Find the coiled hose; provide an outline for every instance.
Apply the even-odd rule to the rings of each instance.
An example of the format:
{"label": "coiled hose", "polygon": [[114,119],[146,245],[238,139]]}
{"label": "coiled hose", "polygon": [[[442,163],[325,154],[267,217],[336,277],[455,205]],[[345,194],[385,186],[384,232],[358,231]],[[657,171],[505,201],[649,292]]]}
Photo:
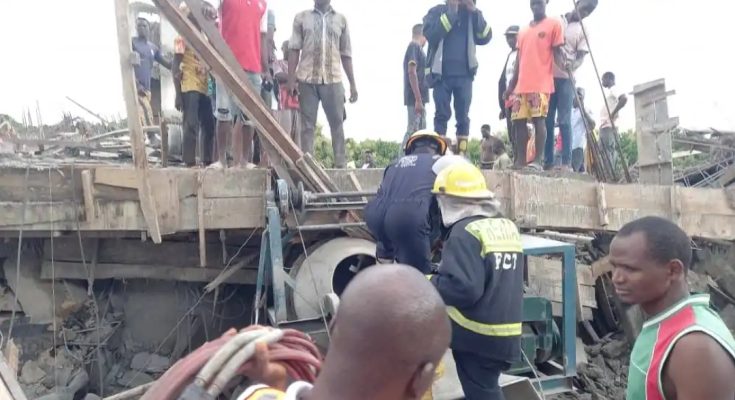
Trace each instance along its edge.
{"label": "coiled hose", "polygon": [[206,343],[170,368],[141,398],[141,400],[174,400],[192,397],[182,396],[185,392],[198,393],[197,399],[215,399],[233,378],[248,370],[257,343],[263,342],[268,343],[270,361],[280,363],[285,367],[288,375],[295,380],[314,382],[321,367],[321,356],[316,347],[306,335],[298,331],[289,329],[283,330],[258,327],[250,327],[238,332],[232,329],[216,340]]}

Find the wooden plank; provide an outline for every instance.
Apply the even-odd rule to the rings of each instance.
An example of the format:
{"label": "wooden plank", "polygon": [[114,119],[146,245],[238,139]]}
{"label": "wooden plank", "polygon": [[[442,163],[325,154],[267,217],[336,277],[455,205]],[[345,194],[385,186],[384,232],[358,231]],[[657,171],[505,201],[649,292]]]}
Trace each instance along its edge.
{"label": "wooden plank", "polygon": [[237,169],[223,169],[221,170],[205,170],[201,172],[202,176],[202,189],[204,198],[227,198],[250,197],[263,197],[267,188],[268,182],[268,171],[264,169],[243,170]]}
{"label": "wooden plank", "polygon": [[[101,239],[98,258],[99,263],[111,263],[140,265],[147,264],[192,267],[199,265],[199,254],[198,249],[194,242],[165,241],[158,245],[148,241],[142,242],[138,239]],[[54,259],[60,261],[81,262],[82,260],[77,237],[62,237],[54,239]],[[211,266],[224,265],[219,243],[208,241],[206,265]],[[84,239],[82,243],[88,262],[90,251],[93,246],[94,239]],[[48,258],[51,253],[50,240],[45,240],[44,245],[44,253]],[[239,246],[228,246],[229,251],[234,254]],[[247,253],[247,248],[243,253]],[[247,267],[255,267],[251,265]]]}
{"label": "wooden plank", "polygon": [[198,179],[197,211],[198,219],[199,252],[200,258],[200,267],[205,268],[207,256],[206,251],[206,233],[204,221],[204,201],[203,178],[203,174],[200,172]]}
{"label": "wooden plank", "polygon": [[137,173],[134,169],[124,168],[97,168],[95,171],[94,182],[95,184],[104,185],[122,188],[134,189],[138,189]]}
{"label": "wooden plank", "polygon": [[[0,201],[0,227],[7,228],[17,228],[21,226],[27,226],[42,223],[56,223],[66,221],[70,222],[75,221],[78,212],[80,216],[84,211],[81,207],[77,207],[76,213],[74,206],[66,202],[57,202],[51,203],[45,202],[31,203],[25,204],[21,202],[5,203]],[[53,208],[53,213],[48,212],[50,208]]]}
{"label": "wooden plank", "polygon": [[[1,166],[0,193],[0,202],[24,202],[26,195],[26,187],[30,196],[29,200],[33,202],[70,201],[76,196],[79,200],[82,194],[81,179],[82,166],[73,170],[74,177],[72,180],[72,169],[68,166],[40,166],[32,166],[28,172],[28,179],[26,180],[26,167]],[[49,177],[49,169],[53,170]]]}
{"label": "wooden plank", "polygon": [[161,133],[161,163],[164,168],[168,167],[169,161],[169,138],[168,123],[163,118],[160,125]]}
{"label": "wooden plank", "polygon": [[140,199],[140,204],[152,240],[157,244],[162,241],[158,218],[158,214],[149,179],[148,170],[148,164],[142,127],[139,118],[137,98],[137,89],[134,76],[134,71],[132,62],[133,56],[129,25],[129,0],[116,0],[115,5],[119,51],[123,90],[127,114],[128,125],[131,136],[131,143],[134,163],[138,172],[137,180]]}
{"label": "wooden plank", "polygon": [[209,229],[240,229],[245,226],[252,227],[265,225],[265,207],[263,199],[247,198],[239,198],[231,199],[205,199],[203,204],[205,226]]}
{"label": "wooden plank", "polygon": [[[178,267],[166,265],[138,265],[101,263],[96,266],[95,279],[151,279],[190,282],[209,282],[216,278],[221,273],[223,269],[192,267]],[[70,279],[87,280],[88,276],[83,264],[71,262],[55,262],[55,279]],[[242,269],[231,275],[226,283],[241,284],[255,284],[257,277],[257,270],[249,269]],[[41,279],[51,279],[51,263],[46,261],[42,264]]]}
{"label": "wooden plank", "polygon": [[600,226],[605,227],[609,225],[609,217],[607,209],[607,203],[606,198],[605,187],[603,183],[599,183],[597,186],[597,199],[599,218],[599,222]]}
{"label": "wooden plank", "polygon": [[155,207],[158,211],[159,232],[163,235],[176,233],[179,229],[180,223],[180,196],[179,196],[177,175],[173,174],[159,173],[153,173],[150,177],[150,184],[157,189],[152,193]]}
{"label": "wooden plank", "polygon": [[8,365],[4,356],[0,353],[0,392],[3,396],[2,399],[15,400],[28,400],[23,391],[16,377],[16,376]]}
{"label": "wooden plank", "polygon": [[95,220],[96,216],[94,197],[95,197],[93,181],[92,172],[89,170],[84,170],[81,175],[82,181],[83,193],[85,212],[86,219],[89,221]]}

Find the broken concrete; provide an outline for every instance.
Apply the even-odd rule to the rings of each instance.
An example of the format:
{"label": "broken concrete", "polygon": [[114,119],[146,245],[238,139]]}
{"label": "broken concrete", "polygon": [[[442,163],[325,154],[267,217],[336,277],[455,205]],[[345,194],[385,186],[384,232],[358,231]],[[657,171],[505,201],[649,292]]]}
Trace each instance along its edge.
{"label": "broken concrete", "polygon": [[134,370],[155,373],[161,373],[166,371],[171,365],[170,358],[144,352],[136,354],[131,361],[130,368]]}
{"label": "broken concrete", "polygon": [[40,368],[37,362],[31,361],[24,364],[21,370],[21,375],[20,379],[22,383],[27,384],[33,384],[38,383],[42,381],[46,375],[43,369]]}
{"label": "broken concrete", "polygon": [[[82,286],[71,282],[58,283],[54,285],[50,282],[41,280],[41,259],[35,251],[27,250],[20,253],[20,267],[18,271],[18,254],[14,253],[9,256],[3,265],[3,269],[8,286],[16,294],[26,316],[30,317],[31,322],[39,324],[51,323],[55,316],[68,315],[75,309],[80,308],[87,298],[86,291]],[[53,310],[53,304],[56,304],[56,310]],[[54,301],[53,295],[55,291],[56,297]]]}
{"label": "broken concrete", "polygon": [[578,377],[582,390],[591,396],[575,398],[587,398],[593,400],[624,400],[627,383],[627,376],[630,354],[630,346],[623,336],[614,336],[603,339],[599,344],[586,347],[589,362],[585,364],[580,364],[578,368]]}
{"label": "broken concrete", "polygon": [[117,383],[121,386],[129,388],[133,388],[147,384],[153,382],[154,380],[151,376],[143,372],[130,370],[117,379]]}

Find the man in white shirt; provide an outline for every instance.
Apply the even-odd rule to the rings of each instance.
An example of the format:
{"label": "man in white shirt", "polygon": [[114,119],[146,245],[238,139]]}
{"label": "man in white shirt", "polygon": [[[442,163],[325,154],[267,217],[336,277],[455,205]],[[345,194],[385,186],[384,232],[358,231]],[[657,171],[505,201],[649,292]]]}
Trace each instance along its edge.
{"label": "man in white shirt", "polygon": [[451,335],[451,327],[443,300],[430,281],[415,268],[399,264],[379,265],[362,270],[349,284],[341,297],[336,316],[332,321],[329,351],[314,386],[304,382],[297,382],[285,389],[285,367],[275,363],[270,363],[262,345],[257,350],[255,360],[256,366],[247,374],[251,379],[267,384],[250,387],[237,400],[364,399],[419,400],[431,387],[436,369],[448,348]]}
{"label": "man in white shirt", "polygon": [[588,128],[591,132],[595,127],[595,123],[589,110],[580,106],[580,100],[584,105],[585,92],[583,88],[577,88],[577,95],[574,100],[573,108],[571,116],[572,128],[572,171],[581,173],[585,172],[585,151],[587,143],[587,136]]}
{"label": "man in white shirt", "polygon": [[517,57],[517,39],[520,28],[518,25],[513,25],[508,28],[505,33],[505,37],[510,50],[499,81],[498,95],[499,105],[501,110],[500,119],[505,119],[507,123],[508,134],[510,138],[512,131],[511,111],[509,106],[503,96],[509,85],[515,72]]}
{"label": "man in white shirt", "polygon": [[[562,140],[562,149],[561,153],[562,169],[571,170],[571,114],[575,89],[568,71],[554,63],[553,69],[555,92],[550,96],[549,109],[546,121],[547,132],[553,132],[557,121]],[[569,70],[573,73],[580,67],[589,51],[589,46],[581,21],[591,14],[598,4],[598,0],[581,0],[576,3],[576,9],[560,17],[564,30],[565,44],[561,47],[562,51],[570,66]],[[544,167],[548,169],[554,165],[555,156],[554,135],[549,134],[546,138]]]}
{"label": "man in white shirt", "polygon": [[615,143],[615,137],[616,133],[614,123],[617,119],[621,110],[626,106],[628,100],[625,94],[617,96],[614,87],[616,83],[616,78],[613,72],[605,72],[602,77],[602,83],[604,88],[606,105],[603,105],[600,122],[600,137],[604,150],[608,153],[614,169],[617,164],[617,153]]}

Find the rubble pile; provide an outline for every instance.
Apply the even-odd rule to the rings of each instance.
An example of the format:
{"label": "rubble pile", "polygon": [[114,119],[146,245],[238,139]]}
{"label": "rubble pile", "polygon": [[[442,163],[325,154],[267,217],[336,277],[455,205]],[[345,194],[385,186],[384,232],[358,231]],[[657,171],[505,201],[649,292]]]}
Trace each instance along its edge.
{"label": "rubble pile", "polygon": [[96,325],[95,303],[89,299],[80,309],[57,323],[57,331],[54,335],[53,324],[42,326],[29,323],[26,319],[14,327],[14,342],[20,351],[19,372],[19,381],[24,392],[32,399],[57,400],[74,399],[89,393],[100,393],[100,386],[104,387],[104,393],[118,393],[154,381],[173,364],[168,357],[146,352],[134,353],[121,333],[124,320],[123,313],[110,311],[100,316],[100,323]]}
{"label": "rubble pile", "polygon": [[[133,158],[129,132],[125,121],[91,123],[70,114],[64,114],[62,121],[54,125],[44,125],[39,127],[19,124],[7,116],[0,115],[0,154],[5,158],[38,158],[60,160],[71,158],[102,162],[128,162]],[[161,127],[156,126],[144,127],[146,151],[151,162],[160,162],[162,143]],[[177,155],[180,151],[181,129],[176,120],[172,120],[168,130],[170,150]],[[178,161],[175,155],[171,161]]]}

